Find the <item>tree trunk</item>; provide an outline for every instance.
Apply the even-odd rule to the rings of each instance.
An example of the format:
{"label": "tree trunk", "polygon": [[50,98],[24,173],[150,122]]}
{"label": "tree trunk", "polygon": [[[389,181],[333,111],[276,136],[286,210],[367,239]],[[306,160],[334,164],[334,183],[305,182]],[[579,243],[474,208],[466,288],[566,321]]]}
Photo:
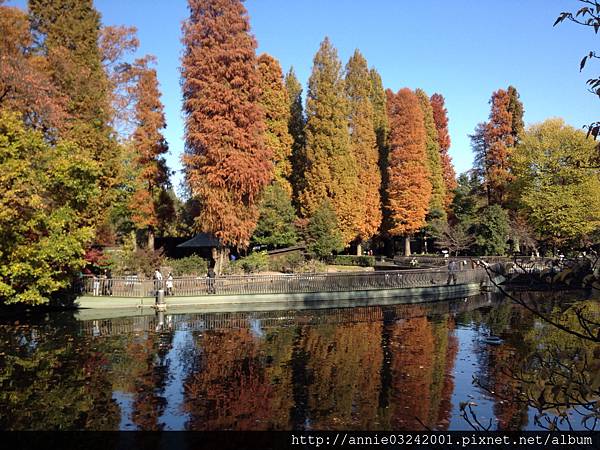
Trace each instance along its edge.
{"label": "tree trunk", "polygon": [[132,242],[133,246],[133,251],[136,252],[138,248],[137,241],[137,234],[135,230],[134,229],[131,233]]}
{"label": "tree trunk", "polygon": [[147,247],[148,249],[153,251],[155,247],[155,238],[154,231],[151,229],[148,230],[147,243]]}
{"label": "tree trunk", "polygon": [[225,264],[226,258],[229,252],[229,249],[225,247],[222,247],[217,249],[217,257],[215,271],[216,275],[220,276],[222,273]]}
{"label": "tree trunk", "polygon": [[407,256],[411,256],[410,237],[411,236],[406,236],[404,239],[405,248],[404,251],[404,255]]}
{"label": "tree trunk", "polygon": [[356,254],[356,255],[361,256],[362,254],[362,245],[360,241],[357,245]]}

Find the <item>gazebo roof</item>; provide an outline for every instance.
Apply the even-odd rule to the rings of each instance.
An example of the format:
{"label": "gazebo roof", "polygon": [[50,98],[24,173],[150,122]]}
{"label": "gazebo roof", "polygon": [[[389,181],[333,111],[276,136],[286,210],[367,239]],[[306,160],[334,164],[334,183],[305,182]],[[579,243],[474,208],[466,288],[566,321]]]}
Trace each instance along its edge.
{"label": "gazebo roof", "polygon": [[221,241],[213,235],[206,233],[198,233],[195,237],[176,246],[179,248],[192,248],[221,247]]}

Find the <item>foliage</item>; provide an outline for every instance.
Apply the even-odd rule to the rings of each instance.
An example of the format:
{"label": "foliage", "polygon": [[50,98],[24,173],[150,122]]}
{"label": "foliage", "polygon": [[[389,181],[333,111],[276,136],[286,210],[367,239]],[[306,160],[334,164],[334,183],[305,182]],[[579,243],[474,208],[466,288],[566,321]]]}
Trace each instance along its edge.
{"label": "foliage", "polygon": [[370,96],[373,112],[373,125],[376,137],[378,156],[378,163],[381,181],[380,184],[380,198],[381,220],[383,223],[384,213],[384,208],[387,203],[387,199],[386,186],[388,185],[387,170],[389,149],[388,145],[389,125],[387,113],[387,99],[381,77],[374,67],[369,72],[371,83]]}
{"label": "foliage", "polygon": [[457,257],[460,252],[467,250],[472,247],[475,241],[474,237],[463,224],[457,224],[453,225],[446,222],[437,222],[434,233],[435,241],[435,246],[441,249],[447,249],[451,254],[454,253]]}
{"label": "foliage", "polygon": [[513,157],[514,172],[516,177],[515,192],[524,215],[540,237],[548,239],[555,244],[581,238],[600,228],[600,171],[591,164],[595,153],[595,143],[587,139],[585,133],[568,126],[561,119],[549,119],[542,123],[529,127],[523,136],[522,140]]}
{"label": "foliage", "polygon": [[454,216],[458,222],[466,226],[467,228],[476,222],[478,211],[484,206],[483,193],[483,187],[477,172],[473,170],[460,175],[457,180],[457,187],[455,188],[453,201],[451,207]]}
{"label": "foliage", "polygon": [[298,238],[294,223],[296,215],[289,196],[285,190],[277,181],[266,188],[260,206],[260,215],[256,228],[252,237],[252,241],[257,244],[275,247],[283,247],[293,245],[297,242]]}
{"label": "foliage", "polygon": [[310,259],[297,266],[294,272],[297,273],[322,273],[327,272],[327,265],[323,262],[319,260],[315,259]]}
{"label": "foliage", "polygon": [[77,1],[69,0],[29,0],[30,21],[36,45],[35,52],[47,59],[47,70],[60,95],[66,98],[66,111],[69,118],[61,124],[61,136],[78,144],[87,157],[94,160],[99,166],[101,172],[100,182],[103,198],[103,208],[97,212],[98,221],[104,220],[104,210],[110,205],[119,173],[119,148],[112,136],[110,125],[110,85],[102,63],[102,56],[99,48],[100,16],[90,0]]}
{"label": "foliage", "polygon": [[268,266],[270,271],[276,271],[288,273],[297,271],[297,268],[301,266],[305,261],[305,257],[301,251],[295,251],[291,252],[283,257],[273,258],[269,258]]}
{"label": "foliage", "polygon": [[123,275],[132,274],[143,275],[147,277],[152,277],[156,269],[164,265],[165,258],[162,249],[155,250],[148,248],[135,248],[130,241],[120,249],[110,253],[111,263],[110,265],[113,275]]}
{"label": "foliage", "polygon": [[258,203],[263,190],[272,179],[272,152],[264,143],[264,114],[258,103],[260,98],[260,80],[255,52],[256,42],[251,34],[247,13],[240,0],[189,0],[190,16],[183,25],[183,42],[185,47],[182,63],[182,78],[186,132],[186,150],[183,159],[186,179],[192,194],[203,205],[195,222],[198,230],[213,234],[226,244],[243,247],[247,246],[258,219]]}
{"label": "foliage", "polygon": [[335,213],[330,203],[326,200],[322,204],[320,208],[315,211],[308,224],[306,230],[305,240],[307,245],[307,249],[310,254],[316,257],[321,258],[331,255],[331,253],[341,251],[344,247],[344,242],[338,227]]}
{"label": "foliage", "polygon": [[137,37],[137,31],[136,27],[118,26],[103,26],[100,31],[99,46],[102,57],[102,63],[108,78],[109,86],[109,97],[112,111],[110,123],[122,142],[128,141],[135,129],[135,103],[136,77],[138,73],[138,63],[143,60],[149,62],[153,57],[146,57],[136,62],[131,61],[132,55],[138,50],[140,43]]}
{"label": "foliage", "polygon": [[445,190],[446,195],[444,201],[444,207],[448,213],[449,207],[453,199],[453,192],[456,187],[456,175],[449,152],[451,142],[448,129],[448,123],[447,110],[445,107],[445,98],[440,94],[436,93],[431,96],[430,101],[432,109],[433,117],[437,133]]}
{"label": "foliage", "polygon": [[176,259],[166,258],[163,260],[162,265],[171,269],[174,276],[185,276],[189,275],[198,276],[203,276],[207,274],[208,267],[207,260],[197,255],[192,255],[190,256]]}
{"label": "foliage", "polygon": [[375,263],[375,257],[371,256],[359,255],[361,256],[353,255],[336,255],[327,259],[328,264],[347,266],[374,267]]}
{"label": "foliage", "polygon": [[[291,153],[290,157],[292,169],[290,176],[293,192],[292,198],[296,203],[300,193],[304,190],[304,177],[306,157],[305,152],[305,147],[306,139],[304,130],[305,124],[305,120],[302,102],[302,87],[296,76],[292,66],[285,78],[285,86],[287,91],[290,111],[288,126],[289,133],[293,140]],[[299,212],[300,209],[299,204],[294,204]]]}
{"label": "foliage", "polygon": [[[168,152],[168,145],[160,130],[167,128],[159,91],[156,70],[148,67],[146,60],[137,60],[135,68],[136,75],[135,96],[135,118],[136,128],[132,136],[132,143],[135,153],[136,190],[130,201],[130,206],[132,213],[132,219],[137,229],[148,230],[151,235],[160,224],[159,219],[160,200],[169,203],[169,198],[159,194],[169,187],[169,173],[164,155]],[[166,211],[163,207],[163,216]]]}
{"label": "foliage", "polygon": [[508,188],[513,178],[510,165],[510,157],[523,129],[523,106],[519,99],[519,94],[513,86],[509,86],[508,90],[501,89],[493,93],[490,103],[491,107],[489,122],[478,124],[474,133],[471,137],[472,147],[475,154],[475,164],[486,189],[489,204],[499,204],[506,207],[509,203]]}
{"label": "foliage", "polygon": [[356,49],[353,55],[348,62],[345,69],[345,87],[348,98],[349,110],[350,148],[357,165],[357,175],[361,188],[356,190],[356,196],[354,200],[357,221],[355,231],[358,242],[370,239],[379,229],[382,217],[380,203],[381,176],[378,166],[379,157],[375,131],[373,106],[370,98],[371,88],[371,80],[366,58]]}
{"label": "foliage", "polygon": [[289,181],[292,170],[290,159],[292,149],[293,139],[289,132],[288,126],[291,119],[290,114],[288,93],[284,84],[282,72],[279,62],[270,55],[263,54],[258,57],[258,70],[260,74],[261,91],[260,102],[264,112],[266,129],[265,138],[265,144],[271,151],[273,156],[274,176],[274,182],[278,183],[291,198],[292,188]]}
{"label": "foliage", "polygon": [[387,171],[388,184],[386,188],[387,195],[385,231],[392,236],[407,236],[417,231],[425,225],[425,220],[431,195],[431,186],[427,164],[426,139],[423,115],[417,96],[406,87],[395,94],[387,90],[387,105],[390,128],[389,141],[390,150]]}
{"label": "foliage", "polygon": [[444,203],[446,198],[445,187],[442,170],[442,165],[437,130],[433,115],[433,109],[428,96],[422,89],[417,89],[415,92],[419,101],[419,105],[423,113],[426,136],[427,162],[429,170],[429,178],[432,188],[431,198],[429,203],[428,218],[430,222],[432,214],[438,220],[447,221],[447,215],[444,207]]}
{"label": "foliage", "polygon": [[0,5],[0,28],[2,32],[0,36],[0,102],[0,108],[21,113],[25,124],[55,135],[57,131],[62,125],[67,117],[65,109],[66,99],[60,95],[57,88],[52,82],[47,69],[47,58],[32,53],[33,38],[29,29],[29,21],[26,13],[17,8]]}
{"label": "foliage", "polygon": [[[585,5],[576,12],[561,12],[554,24],[554,26],[566,20],[570,21],[577,24],[589,27],[594,29],[596,35],[600,29],[600,3],[596,0],[578,0]],[[586,83],[590,92],[600,97],[600,77],[595,77],[587,80]],[[599,59],[600,56],[593,50],[584,56],[580,63],[580,71],[582,71],[590,60],[595,59]],[[592,135],[596,139],[600,133],[600,120],[587,125],[588,135]],[[599,159],[596,159],[596,164],[600,163]]]}
{"label": "foliage", "polygon": [[247,256],[240,259],[232,263],[242,268],[245,273],[256,273],[268,270],[269,264],[268,256],[266,252],[259,252],[261,251],[251,253]]}
{"label": "foliage", "polygon": [[305,189],[300,195],[301,214],[305,217],[311,217],[325,200],[329,201],[337,217],[337,224],[345,244],[355,239],[357,217],[355,201],[358,186],[358,168],[350,147],[347,119],[348,115],[348,103],[345,94],[340,62],[335,49],[326,37],[314,58],[312,71],[309,81],[306,112],[307,120],[305,131],[306,136]]}
{"label": "foliage", "polygon": [[510,233],[508,213],[499,205],[490,205],[479,211],[477,221],[471,228],[475,236],[475,245],[476,253],[482,255],[505,255],[508,247],[507,242]]}
{"label": "foliage", "polygon": [[5,303],[19,303],[38,304],[47,302],[52,295],[68,287],[72,276],[83,268],[85,248],[93,236],[93,229],[88,221],[89,209],[99,206],[94,202],[98,196],[98,166],[86,158],[77,145],[63,141],[53,146],[46,142],[41,134],[26,128],[17,115],[0,112],[0,225],[0,300]]}

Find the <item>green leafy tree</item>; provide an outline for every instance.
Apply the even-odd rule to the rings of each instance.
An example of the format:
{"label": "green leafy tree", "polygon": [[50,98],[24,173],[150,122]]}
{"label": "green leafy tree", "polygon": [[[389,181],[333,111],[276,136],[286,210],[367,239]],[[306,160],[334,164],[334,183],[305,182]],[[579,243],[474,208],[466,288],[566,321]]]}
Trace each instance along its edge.
{"label": "green leafy tree", "polygon": [[295,74],[292,66],[285,77],[285,86],[287,91],[289,104],[289,113],[288,131],[293,140],[291,154],[290,158],[292,167],[292,171],[290,175],[290,179],[293,191],[293,200],[297,210],[301,210],[297,200],[300,194],[304,189],[304,173],[306,166],[306,161],[305,146],[306,142],[305,129],[306,119],[305,121],[302,99],[302,87]]}
{"label": "green leafy tree", "polygon": [[37,304],[46,303],[52,295],[68,288],[74,275],[83,268],[85,248],[93,236],[94,229],[90,220],[89,208],[99,208],[98,165],[88,159],[77,144],[59,142],[56,146],[48,144],[40,133],[25,128],[19,116],[0,112],[0,190],[3,194],[0,198],[0,301],[4,303],[18,303]]}
{"label": "green leafy tree", "polygon": [[531,126],[526,131],[512,158],[516,180],[514,189],[524,216],[541,238],[547,239],[555,245],[565,241],[579,240],[600,228],[600,170],[593,165],[596,147],[593,141],[586,138],[586,134],[567,125],[560,119],[549,119],[542,123]]}
{"label": "green leafy tree", "polygon": [[459,175],[457,182],[457,186],[454,191],[453,201],[451,207],[455,220],[468,228],[476,221],[478,212],[485,205],[483,186],[479,177],[475,169]]}
{"label": "green leafy tree", "polygon": [[292,245],[296,243],[298,238],[294,224],[296,219],[295,210],[291,203],[288,193],[279,183],[276,182],[266,188],[260,206],[260,216],[251,241],[257,244],[275,247],[282,247]]}
{"label": "green leafy tree", "polygon": [[86,156],[97,163],[100,169],[100,183],[104,202],[96,212],[98,222],[108,219],[104,214],[114,196],[114,190],[119,174],[119,147],[112,137],[110,95],[110,84],[102,62],[102,55],[99,47],[100,27],[100,15],[93,5],[92,0],[29,0],[29,7],[31,25],[37,46],[36,52],[47,59],[47,69],[53,82],[60,94],[66,98],[66,112],[69,117],[61,126],[61,137],[77,143]]}
{"label": "green leafy tree", "polygon": [[489,205],[478,212],[478,220],[471,228],[475,235],[475,244],[476,252],[481,255],[504,255],[509,247],[507,243],[510,230],[508,214],[500,205]]}
{"label": "green leafy tree", "polygon": [[315,212],[311,218],[307,226],[305,239],[309,253],[317,257],[322,258],[331,255],[332,252],[338,252],[344,249],[344,241],[338,227],[336,215],[330,203],[326,200],[322,204]]}

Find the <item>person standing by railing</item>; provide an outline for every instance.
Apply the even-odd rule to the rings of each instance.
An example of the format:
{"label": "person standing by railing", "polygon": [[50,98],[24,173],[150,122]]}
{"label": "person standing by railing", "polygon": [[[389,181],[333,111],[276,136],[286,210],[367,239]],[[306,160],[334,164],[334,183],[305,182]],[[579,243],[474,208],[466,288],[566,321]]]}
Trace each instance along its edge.
{"label": "person standing by railing", "polygon": [[158,268],[155,270],[154,277],[155,292],[162,288],[163,275]]}
{"label": "person standing by railing", "polygon": [[214,294],[216,293],[215,282],[216,274],[213,268],[211,266],[208,270],[207,275],[207,290],[209,294]]}
{"label": "person standing by railing", "polygon": [[456,273],[458,269],[457,263],[453,260],[450,260],[448,266],[448,274],[447,285],[453,284],[456,285]]}

